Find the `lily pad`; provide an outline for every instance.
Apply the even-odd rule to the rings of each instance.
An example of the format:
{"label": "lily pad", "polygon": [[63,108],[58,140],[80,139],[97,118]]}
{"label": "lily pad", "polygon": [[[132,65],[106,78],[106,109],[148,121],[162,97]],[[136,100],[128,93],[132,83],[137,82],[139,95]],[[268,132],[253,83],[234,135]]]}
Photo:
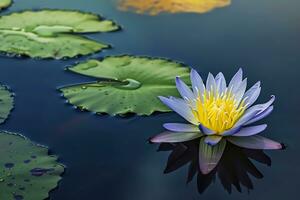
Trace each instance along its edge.
{"label": "lily pad", "polygon": [[4,122],[7,118],[14,105],[14,101],[13,94],[9,91],[7,87],[5,86],[0,85],[0,124]]}
{"label": "lily pad", "polygon": [[97,113],[107,113],[111,115],[121,115],[129,113],[135,113],[139,115],[150,115],[155,111],[166,112],[171,111],[159,101],[158,96],[179,96],[175,84],[175,77],[180,76],[184,81],[189,82],[189,69],[182,64],[169,60],[158,58],[127,56],[115,56],[109,57],[102,60],[90,60],[67,69],[79,74],[96,78],[94,82],[78,84],[61,88],[60,90],[70,103],[83,110],[87,110]]}
{"label": "lily pad", "polygon": [[8,7],[12,4],[12,0],[0,0],[0,10],[1,10]]}
{"label": "lily pad", "polygon": [[57,59],[74,57],[80,55],[85,55],[97,52],[105,48],[109,48],[109,45],[95,41],[79,35],[79,33],[109,32],[118,30],[120,28],[112,21],[103,19],[97,15],[75,11],[59,10],[44,10],[40,11],[26,11],[12,14],[0,17],[0,51],[11,54],[24,55],[36,58],[55,58]]}
{"label": "lily pad", "polygon": [[217,8],[221,8],[227,6],[231,4],[231,0],[175,0],[123,0],[119,0],[119,9],[126,11],[132,11],[136,13],[142,13],[152,15],[157,15],[161,13],[205,13]]}
{"label": "lily pad", "polygon": [[64,170],[64,166],[58,163],[56,156],[48,155],[48,149],[45,147],[37,145],[20,135],[8,132],[0,131],[0,144],[1,148],[0,153],[0,199],[11,200],[43,200],[49,196],[49,191],[57,187],[59,181]]}

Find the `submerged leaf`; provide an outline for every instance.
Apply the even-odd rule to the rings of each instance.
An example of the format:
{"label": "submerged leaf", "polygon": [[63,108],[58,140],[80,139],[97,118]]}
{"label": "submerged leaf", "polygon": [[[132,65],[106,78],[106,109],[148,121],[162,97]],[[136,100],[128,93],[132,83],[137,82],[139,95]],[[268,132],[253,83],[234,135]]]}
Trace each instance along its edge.
{"label": "submerged leaf", "polygon": [[1,10],[8,7],[12,4],[12,0],[0,0],[0,10]]}
{"label": "submerged leaf", "polygon": [[82,109],[98,113],[106,113],[113,115],[131,113],[135,113],[139,115],[149,115],[155,111],[167,112],[171,111],[159,101],[158,96],[162,95],[167,96],[179,96],[173,79],[177,76],[182,76],[180,77],[188,83],[189,69],[181,64],[176,62],[163,59],[143,57],[127,56],[115,56],[113,57],[108,57],[103,60],[90,60],[84,63],[79,64],[73,67],[69,68],[70,71],[99,79],[95,82],[87,83],[64,87],[60,89],[64,96],[68,99],[70,103]]}
{"label": "submerged leaf", "polygon": [[0,144],[1,148],[0,153],[0,199],[11,200],[19,199],[38,200],[42,200],[48,197],[49,191],[57,187],[58,181],[59,181],[64,170],[64,166],[58,163],[56,156],[48,155],[48,149],[44,147],[36,145],[27,139],[19,135],[12,133],[0,131]]}
{"label": "submerged leaf", "polygon": [[13,107],[14,101],[13,95],[12,94],[7,88],[7,87],[0,85],[0,124],[4,122],[7,118],[9,114]]}
{"label": "submerged leaf", "polygon": [[109,45],[94,41],[82,36],[76,34],[83,33],[108,32],[118,30],[119,28],[115,23],[109,20],[105,20],[96,15],[89,13],[84,13],[75,11],[57,10],[44,10],[35,12],[31,11],[27,11],[18,13],[14,13],[0,17],[0,51],[13,54],[26,55],[31,57],[48,58],[55,58],[57,59],[74,57],[80,55],[85,55],[96,52],[109,47]]}

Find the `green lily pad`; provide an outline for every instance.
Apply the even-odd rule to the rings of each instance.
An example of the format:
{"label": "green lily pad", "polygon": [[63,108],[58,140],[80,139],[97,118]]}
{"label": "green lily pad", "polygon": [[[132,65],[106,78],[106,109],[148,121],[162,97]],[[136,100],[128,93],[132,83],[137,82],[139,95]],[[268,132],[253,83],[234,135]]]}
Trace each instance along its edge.
{"label": "green lily pad", "polygon": [[11,54],[24,55],[35,58],[54,58],[58,59],[65,58],[71,58],[80,55],[86,55],[97,52],[105,48],[109,48],[109,45],[95,41],[79,35],[79,33],[109,32],[118,30],[119,28],[113,21],[105,20],[98,16],[90,13],[84,13],[76,11],[58,10],[43,10],[41,11],[28,11],[16,13],[0,17],[0,51]]}
{"label": "green lily pad", "polygon": [[57,187],[59,181],[64,170],[64,166],[58,163],[56,156],[48,155],[48,149],[45,147],[37,145],[20,135],[8,132],[0,131],[0,148],[1,146],[0,155],[0,199],[11,200],[43,200],[49,196],[49,191]]}
{"label": "green lily pad", "polygon": [[135,113],[139,115],[149,115],[156,111],[166,112],[171,111],[159,101],[158,96],[179,96],[175,84],[175,77],[180,76],[184,81],[189,82],[189,69],[182,64],[169,60],[157,58],[126,56],[116,56],[112,57],[108,57],[102,60],[90,60],[67,69],[79,74],[96,78],[95,82],[86,83],[60,88],[63,95],[72,104],[83,110],[87,110],[97,113],[107,113],[111,115],[121,115],[129,113]]}
{"label": "green lily pad", "polygon": [[4,86],[0,85],[0,124],[4,122],[7,118],[10,112],[13,108],[14,104],[14,100],[13,95],[8,89],[6,86]]}
{"label": "green lily pad", "polygon": [[8,7],[12,4],[12,0],[0,0],[0,10],[1,10]]}

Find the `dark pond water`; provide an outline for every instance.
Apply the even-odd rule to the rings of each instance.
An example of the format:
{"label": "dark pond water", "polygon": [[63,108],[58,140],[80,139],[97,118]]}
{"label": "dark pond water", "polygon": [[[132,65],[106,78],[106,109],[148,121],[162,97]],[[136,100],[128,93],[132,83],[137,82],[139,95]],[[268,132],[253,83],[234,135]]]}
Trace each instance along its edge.
{"label": "dark pond water", "polygon": [[[51,193],[51,199],[58,200],[106,199],[113,200],[126,199],[135,200],[224,199],[243,200],[247,199],[256,200],[271,199],[275,200],[284,198],[297,199],[300,174],[299,168],[300,162],[299,130],[300,96],[299,90],[300,56],[300,23],[299,0],[233,0],[231,5],[205,14],[163,14],[155,16],[141,15],[117,10],[116,1],[102,0],[49,0],[45,1],[35,0],[15,0],[15,4],[3,13],[31,9],[53,8],[68,9],[76,9],[101,14],[108,18],[116,20],[125,29],[120,32],[105,34],[94,34],[89,37],[112,44],[114,48],[89,57],[101,57],[107,55],[132,54],[165,57],[183,62],[197,69],[204,75],[210,72],[216,73],[222,70],[228,78],[241,66],[252,83],[262,79],[263,89],[259,102],[266,101],[272,93],[277,96],[274,113],[266,119],[269,126],[264,135],[283,142],[289,147],[284,151],[271,151],[265,152],[273,159],[271,167],[252,161],[264,175],[263,179],[252,178],[254,189],[249,192],[245,188],[241,194],[234,188],[231,195],[226,192],[218,179],[201,196],[197,191],[196,179],[186,186],[187,166],[167,175],[163,175],[169,152],[156,153],[157,145],[150,145],[145,141],[151,136],[161,132],[163,123],[173,121],[183,121],[176,114],[157,114],[150,117],[135,117],[125,118],[105,116],[97,116],[87,112],[81,112],[68,105],[55,88],[61,86],[85,81],[89,79],[62,70],[68,65],[87,59],[87,57],[62,61],[40,60],[0,57],[0,80],[11,87],[17,95],[15,109],[9,119],[1,128],[11,131],[20,132],[34,141],[49,146],[54,154],[58,154],[67,169],[59,188]],[[242,165],[238,165],[236,170],[242,170]]]}

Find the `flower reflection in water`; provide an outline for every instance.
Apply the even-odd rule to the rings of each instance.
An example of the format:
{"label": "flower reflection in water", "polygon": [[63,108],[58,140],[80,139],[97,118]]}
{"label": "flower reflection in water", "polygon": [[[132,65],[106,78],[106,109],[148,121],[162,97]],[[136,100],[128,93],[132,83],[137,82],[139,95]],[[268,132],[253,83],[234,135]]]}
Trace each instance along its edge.
{"label": "flower reflection in water", "polygon": [[151,15],[155,15],[159,14],[163,12],[168,13],[182,13],[186,12],[195,13],[205,13],[210,11],[216,8],[219,8],[224,7],[230,5],[231,1],[232,0],[119,0],[119,9],[127,11],[128,10],[138,13],[143,13]]}
{"label": "flower reflection in water", "polygon": [[254,149],[282,149],[283,145],[277,142],[258,135],[266,129],[267,124],[257,125],[252,125],[266,117],[273,111],[273,104],[276,96],[272,95],[269,101],[263,104],[258,104],[254,105],[260,94],[261,89],[259,81],[246,91],[247,85],[247,78],[243,79],[243,72],[240,68],[227,85],[224,75],[220,72],[215,78],[210,72],[205,85],[197,71],[191,69],[191,81],[193,90],[178,77],[176,77],[176,86],[182,98],[170,97],[159,97],[162,102],[189,122],[189,124],[175,123],[167,123],[163,125],[168,131],[150,138],[150,141],[154,143],[179,143],[193,140],[199,137],[199,166],[203,174],[209,174],[216,166],[221,158],[226,146],[227,141],[243,148]]}
{"label": "flower reflection in water", "polygon": [[271,166],[271,159],[261,150],[248,149],[239,147],[227,142],[226,148],[222,157],[216,168],[208,174],[205,175],[200,172],[198,161],[198,156],[199,142],[196,140],[180,143],[162,143],[159,147],[158,151],[171,151],[167,163],[164,173],[170,173],[186,165],[189,165],[187,179],[187,183],[191,182],[197,176],[197,184],[199,193],[203,193],[216,178],[218,177],[225,190],[231,193],[232,191],[232,187],[235,187],[237,191],[242,192],[242,187],[246,188],[248,191],[254,189],[253,183],[251,179],[254,177],[258,179],[262,179],[263,175],[255,166],[250,159],[266,165]]}

